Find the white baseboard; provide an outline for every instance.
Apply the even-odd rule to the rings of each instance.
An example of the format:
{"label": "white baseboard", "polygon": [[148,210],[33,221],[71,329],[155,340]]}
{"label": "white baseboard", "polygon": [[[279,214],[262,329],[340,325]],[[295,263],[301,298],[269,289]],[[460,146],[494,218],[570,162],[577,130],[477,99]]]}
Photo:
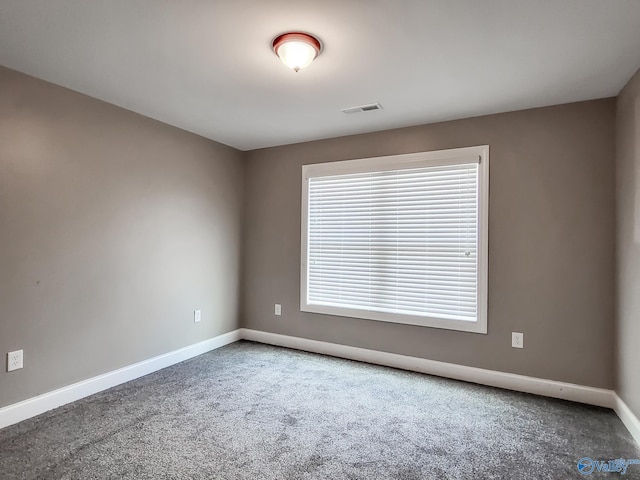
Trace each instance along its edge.
{"label": "white baseboard", "polygon": [[106,373],[5,407],[0,408],[0,429],[93,394],[146,375],[207,352],[237,341],[242,337],[239,329],[183,348],[145,360],[141,362]]}
{"label": "white baseboard", "polygon": [[0,409],[0,429],[93,394],[135,379],[242,339],[391,367],[496,387],[611,408],[615,411],[636,441],[640,444],[640,421],[614,391],[603,389],[472,367],[344,345],[325,342],[249,329],[242,328],[99,376],[98,376],[52,391]]}
{"label": "white baseboard", "polygon": [[241,333],[242,339],[317,353],[423,373],[496,387],[610,408],[615,408],[615,392],[610,390],[496,371],[402,355],[331,343],[242,328]]}
{"label": "white baseboard", "polygon": [[615,394],[615,400],[614,409],[616,413],[638,444],[640,445],[640,420],[617,394]]}

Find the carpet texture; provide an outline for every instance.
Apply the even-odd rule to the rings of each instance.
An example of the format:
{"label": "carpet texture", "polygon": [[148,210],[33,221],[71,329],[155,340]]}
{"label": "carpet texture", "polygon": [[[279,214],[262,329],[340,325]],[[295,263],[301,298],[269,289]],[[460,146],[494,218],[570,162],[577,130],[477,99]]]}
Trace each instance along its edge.
{"label": "carpet texture", "polygon": [[640,465],[630,465],[625,475],[595,472],[587,477],[577,472],[577,460],[586,456],[599,460],[640,458],[639,449],[614,413],[610,410],[466,383],[242,341],[87,398],[0,431],[0,479],[64,479],[256,479],[511,479],[640,478]]}

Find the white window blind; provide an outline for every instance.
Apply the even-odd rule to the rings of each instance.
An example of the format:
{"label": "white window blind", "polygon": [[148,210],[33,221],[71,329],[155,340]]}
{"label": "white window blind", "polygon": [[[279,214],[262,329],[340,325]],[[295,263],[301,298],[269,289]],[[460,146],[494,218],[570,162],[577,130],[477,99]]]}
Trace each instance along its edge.
{"label": "white window blind", "polygon": [[419,317],[458,322],[478,322],[479,309],[485,306],[479,304],[479,276],[480,156],[468,155],[457,160],[413,162],[393,168],[393,163],[371,171],[350,171],[325,174],[308,175],[306,187],[306,253],[304,303],[314,311],[341,314],[359,316],[358,312],[376,312],[382,315],[371,317],[365,314],[362,318],[388,319],[385,314],[393,315],[392,321],[402,321],[403,316],[415,319],[406,323],[430,324],[414,318]]}

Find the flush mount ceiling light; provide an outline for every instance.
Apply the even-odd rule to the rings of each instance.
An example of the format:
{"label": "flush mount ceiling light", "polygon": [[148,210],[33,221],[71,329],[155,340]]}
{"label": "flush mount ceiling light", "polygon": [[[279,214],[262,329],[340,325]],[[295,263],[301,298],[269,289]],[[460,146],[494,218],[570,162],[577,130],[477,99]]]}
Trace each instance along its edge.
{"label": "flush mount ceiling light", "polygon": [[301,69],[307,67],[320,54],[322,47],[319,39],[311,35],[300,32],[289,32],[279,35],[274,39],[272,44],[273,50],[285,65],[297,72]]}

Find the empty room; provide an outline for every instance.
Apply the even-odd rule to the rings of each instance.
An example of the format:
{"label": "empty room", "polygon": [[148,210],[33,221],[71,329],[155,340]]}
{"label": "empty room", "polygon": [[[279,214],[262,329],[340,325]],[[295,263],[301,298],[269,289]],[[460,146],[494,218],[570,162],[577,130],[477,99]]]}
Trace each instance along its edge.
{"label": "empty room", "polygon": [[0,0],[0,480],[179,479],[593,479],[640,478],[640,0],[597,0]]}

